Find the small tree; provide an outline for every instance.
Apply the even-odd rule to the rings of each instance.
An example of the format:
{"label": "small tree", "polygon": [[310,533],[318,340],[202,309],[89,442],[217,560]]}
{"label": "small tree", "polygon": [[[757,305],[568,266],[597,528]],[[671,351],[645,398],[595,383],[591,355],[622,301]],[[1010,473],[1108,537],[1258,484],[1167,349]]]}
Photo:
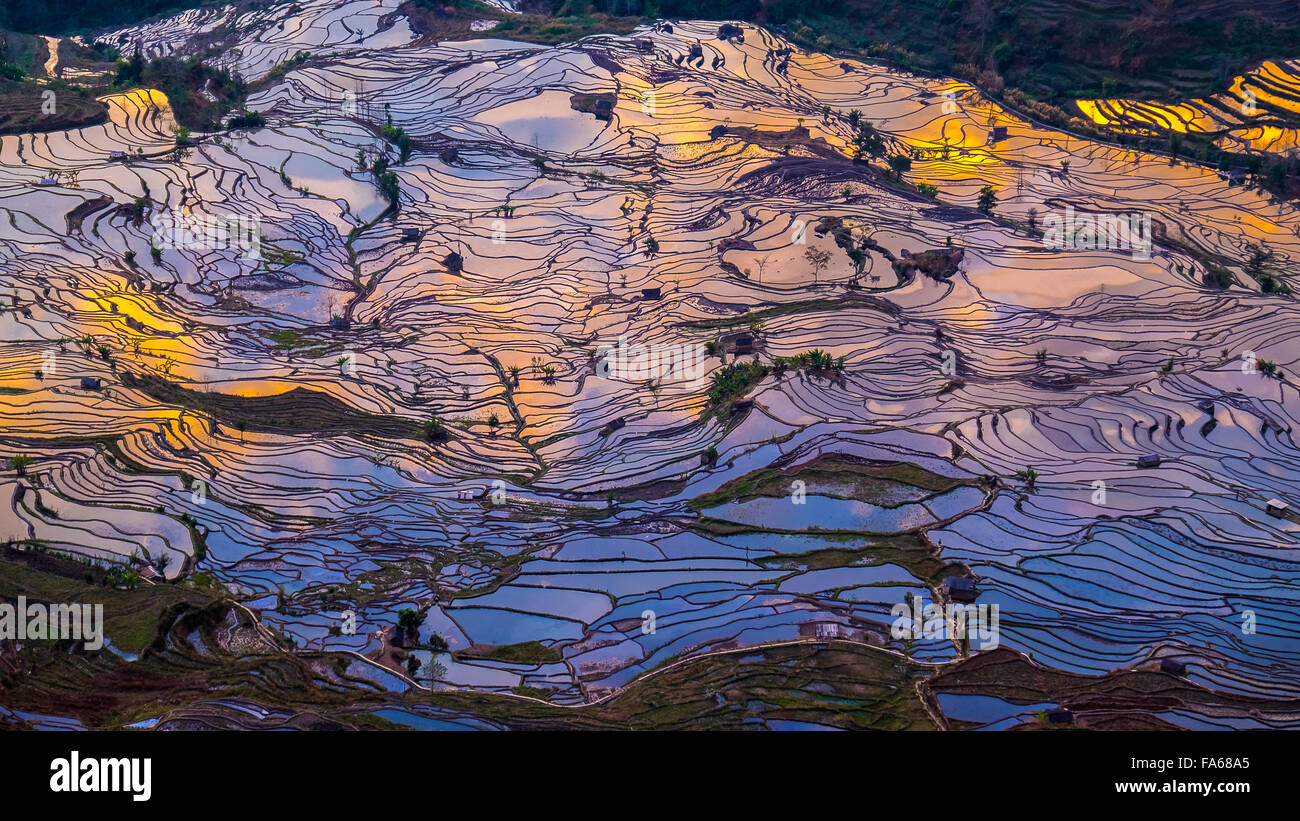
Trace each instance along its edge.
{"label": "small tree", "polygon": [[27,467],[32,464],[33,458],[27,454],[20,454],[10,458],[11,467],[15,470],[18,475],[25,475]]}
{"label": "small tree", "polygon": [[420,673],[420,677],[434,681],[440,680],[447,674],[447,668],[431,656],[430,658],[421,669]]}
{"label": "small tree", "polygon": [[399,611],[397,625],[399,629],[399,635],[405,638],[415,638],[418,634],[418,629],[424,620],[424,616],[418,610],[411,608],[405,608]]}
{"label": "small tree", "polygon": [[997,203],[996,190],[990,185],[985,185],[980,189],[977,202],[977,206],[978,210],[989,215]]}
{"label": "small tree", "polygon": [[865,122],[860,125],[859,131],[855,139],[855,156],[860,159],[865,155],[876,159],[885,153],[885,141],[870,123]]}
{"label": "small tree", "polygon": [[442,438],[445,434],[445,426],[436,415],[431,415],[430,419],[424,423],[423,427],[427,441],[436,441]]}
{"label": "small tree", "polygon": [[896,180],[900,180],[902,174],[911,170],[912,162],[910,158],[901,154],[895,154],[889,158],[888,163],[894,174]]}
{"label": "small tree", "polygon": [[818,249],[813,249],[811,248],[804,251],[804,257],[809,263],[813,270],[814,282],[817,283],[819,272],[828,267],[831,257],[828,251]]}
{"label": "small tree", "polygon": [[424,423],[424,438],[429,440],[429,442],[435,442],[447,435],[447,431],[446,427],[438,417],[438,413],[429,415],[429,421]]}

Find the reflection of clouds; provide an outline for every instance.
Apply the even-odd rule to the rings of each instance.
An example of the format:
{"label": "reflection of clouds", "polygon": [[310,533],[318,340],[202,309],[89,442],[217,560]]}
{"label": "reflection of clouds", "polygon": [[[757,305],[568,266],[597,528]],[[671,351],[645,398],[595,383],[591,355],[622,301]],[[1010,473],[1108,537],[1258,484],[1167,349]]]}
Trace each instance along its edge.
{"label": "reflection of clouds", "polygon": [[[927,591],[918,569],[877,563],[876,541],[905,554],[922,522],[943,556],[976,570],[990,603],[1004,606],[1003,641],[1056,669],[1097,673],[1139,661],[1175,636],[1204,648],[1209,683],[1223,690],[1296,694],[1295,597],[1273,570],[1295,535],[1259,511],[1261,500],[1300,485],[1294,445],[1282,434],[1300,414],[1291,384],[1238,372],[1242,349],[1295,371],[1295,304],[1235,289],[1210,294],[1198,287],[1196,261],[1178,251],[1143,264],[1117,253],[1046,253],[1036,235],[963,209],[986,183],[1000,188],[999,215],[1022,222],[1029,206],[1145,212],[1212,253],[1237,253],[1242,240],[1267,241],[1286,265],[1296,258],[1295,217],[1196,168],[1080,140],[992,111],[1008,139],[989,144],[989,105],[966,87],[945,112],[944,82],[813,54],[792,53],[784,74],[762,55],[784,43],[749,27],[744,44],[709,41],[726,62],[688,70],[673,62],[711,27],[687,22],[643,52],[617,36],[601,42],[615,68],[596,67],[587,49],[456,43],[333,57],[295,70],[252,101],[287,123],[198,148],[182,163],[161,159],[103,167],[109,146],[166,144],[138,101],[117,106],[123,126],[81,130],[76,140],[48,135],[40,145],[61,163],[85,163],[83,196],[130,202],[147,181],[161,211],[174,190],[192,190],[197,215],[247,211],[272,226],[276,246],[301,257],[288,276],[233,279],[230,255],[172,254],[151,266],[144,231],[100,206],[77,231],[61,230],[71,205],[46,188],[6,200],[33,252],[10,275],[25,306],[48,280],[56,285],[32,319],[0,315],[19,346],[87,332],[112,346],[119,368],[75,352],[40,384],[5,378],[0,425],[39,452],[62,521],[20,521],[69,551],[117,547],[111,527],[193,550],[175,516],[193,514],[209,535],[204,570],[253,598],[286,584],[295,607],[263,614],[270,625],[331,648],[372,645],[320,637],[312,591],[358,584],[364,626],[393,622],[396,603],[448,601],[436,627],[450,644],[543,642],[563,662],[459,665],[455,677],[475,687],[557,687],[556,701],[582,701],[575,671],[598,689],[620,687],[652,667],[730,640],[740,645],[798,638],[801,625],[829,614],[881,624],[902,590]],[[687,502],[752,473],[842,455],[861,464],[919,466],[956,481],[1039,470],[1034,492],[1009,479],[987,504],[876,477],[825,494],[881,493],[853,517],[829,503],[745,507],[758,529],[800,525],[799,532],[698,530]],[[771,376],[753,387],[745,415],[708,414],[701,386],[674,377],[685,368],[709,377],[722,363],[697,352],[743,332],[761,314],[760,360],[820,348],[849,361],[843,379]],[[395,165],[404,197],[400,214],[349,237],[374,187],[354,159],[374,134],[326,113],[364,86],[358,108],[392,112],[418,143],[410,162]],[[933,150],[903,179],[934,182],[940,204],[881,187],[845,160],[853,134],[842,116],[819,117],[823,102],[837,112],[857,108],[901,149]],[[803,233],[828,216],[873,242],[866,271],[885,282],[874,294],[839,286],[849,272],[834,236]],[[476,115],[501,110],[528,143],[578,135],[590,139],[544,174]],[[890,259],[949,245],[968,254],[950,278],[896,284]],[[119,384],[120,375],[172,364],[170,379],[195,390],[191,408]],[[1264,637],[1241,646],[1215,624],[1242,601],[1261,614]],[[611,124],[571,110],[572,93],[606,93],[620,89]],[[598,348],[623,336],[625,380],[591,378]],[[334,30],[330,4],[306,3],[299,18],[306,41]],[[816,152],[764,147],[764,135],[796,129],[800,117]],[[492,507],[463,488],[507,476],[512,504]],[[201,510],[177,476],[221,474]],[[815,293],[803,251],[811,247],[835,255]],[[257,24],[241,31],[249,64],[267,60],[285,44],[259,49]],[[88,431],[113,442],[140,472],[79,441]],[[261,414],[284,426],[240,436],[236,420]],[[375,364],[340,380],[337,357],[352,352]],[[100,395],[67,390],[85,372],[110,386]],[[435,413],[451,435],[428,443],[418,428]],[[824,531],[842,525],[890,532],[838,540]],[[723,275],[721,261],[755,270],[770,255],[760,279]],[[1148,450],[1165,461],[1140,475],[1131,463]],[[142,263],[128,277],[115,262],[130,248]],[[281,168],[317,194],[304,196],[280,183]],[[951,646],[921,649],[925,660],[950,661]],[[654,633],[640,631],[648,603],[658,616]],[[1091,502],[1098,480],[1106,484],[1105,512]],[[464,254],[463,271],[442,264],[452,249]],[[478,423],[494,414],[504,423],[494,436]],[[399,242],[405,227],[420,230],[420,244]],[[719,123],[754,132],[710,136]],[[663,299],[646,302],[638,291],[659,285]],[[660,239],[659,254],[643,254],[646,236]],[[817,568],[836,556],[859,566]],[[1176,372],[1155,377],[1172,354]],[[652,398],[641,381],[663,379]],[[332,328],[333,311],[354,321]]]}

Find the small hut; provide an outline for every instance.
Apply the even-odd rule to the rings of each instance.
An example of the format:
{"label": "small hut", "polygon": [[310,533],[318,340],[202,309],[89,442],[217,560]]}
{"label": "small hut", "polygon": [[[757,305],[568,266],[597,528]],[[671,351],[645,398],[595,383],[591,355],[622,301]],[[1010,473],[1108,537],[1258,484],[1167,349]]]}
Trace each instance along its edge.
{"label": "small hut", "polygon": [[960,602],[974,602],[978,595],[974,580],[966,577],[948,577],[943,584],[943,590],[950,600]]}
{"label": "small hut", "polygon": [[606,424],[599,434],[602,436],[607,436],[626,426],[626,421],[624,417],[617,417]]}
{"label": "small hut", "polygon": [[729,23],[724,23],[718,28],[717,37],[719,40],[728,41],[744,42],[744,32],[739,26]]}
{"label": "small hut", "polygon": [[1183,676],[1186,672],[1186,664],[1175,659],[1166,657],[1160,660],[1160,671],[1176,676]]}

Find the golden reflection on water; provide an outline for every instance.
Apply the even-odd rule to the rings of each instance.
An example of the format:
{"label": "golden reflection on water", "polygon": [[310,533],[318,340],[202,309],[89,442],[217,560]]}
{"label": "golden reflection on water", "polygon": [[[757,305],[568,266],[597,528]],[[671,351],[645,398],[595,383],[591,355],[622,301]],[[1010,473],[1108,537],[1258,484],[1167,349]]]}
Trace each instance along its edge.
{"label": "golden reflection on water", "polygon": [[1272,89],[1279,88],[1300,96],[1300,72],[1290,65],[1267,61],[1254,71],[1234,78],[1227,91],[1207,99],[1194,99],[1181,103],[1167,103],[1127,99],[1077,100],[1076,104],[1084,116],[1096,124],[1120,133],[1134,134],[1155,132],[1210,133],[1228,130],[1231,134],[1215,141],[1221,147],[1231,149],[1246,147],[1253,150],[1280,153],[1295,151],[1300,143],[1300,130],[1265,124],[1254,124],[1254,119],[1275,116],[1267,107],[1300,114],[1300,100],[1280,95]]}
{"label": "golden reflection on water", "polygon": [[174,126],[174,120],[168,99],[164,93],[155,89],[139,88],[127,91],[105,95],[97,99],[108,105],[110,121],[115,125],[120,127],[125,126],[133,119],[151,109],[158,109]]}

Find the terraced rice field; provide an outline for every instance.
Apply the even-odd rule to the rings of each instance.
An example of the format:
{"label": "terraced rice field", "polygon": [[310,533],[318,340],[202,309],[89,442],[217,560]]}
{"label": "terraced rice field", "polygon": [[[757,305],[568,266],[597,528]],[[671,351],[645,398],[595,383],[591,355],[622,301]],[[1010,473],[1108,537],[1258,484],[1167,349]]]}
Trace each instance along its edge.
{"label": "terraced rice field", "polygon": [[1122,99],[1078,101],[1079,109],[1093,122],[1119,132],[1140,134],[1178,132],[1216,135],[1215,144],[1226,151],[1261,152],[1292,157],[1300,150],[1300,131],[1294,124],[1300,112],[1300,60],[1279,61],[1267,61],[1254,71],[1234,78],[1228,90],[1212,97],[1175,104]]}
{"label": "terraced rice field", "polygon": [[[1250,245],[1268,248],[1278,281],[1299,287],[1300,213],[1202,168],[1080,139],[1017,119],[963,84],[798,50],[761,27],[723,41],[716,22],[687,22],[549,48],[501,40],[424,42],[388,4],[313,1],[246,14],[218,61],[262,86],[249,101],[268,126],[204,136],[178,149],[166,97],[142,90],[109,97],[110,122],[88,129],[1,137],[0,455],[33,459],[0,475],[0,541],[106,561],[143,561],[174,581],[204,573],[296,653],[355,652],[353,675],[395,699],[421,689],[526,696],[558,707],[611,702],[679,663],[796,641],[870,644],[907,662],[917,680],[980,652],[948,639],[895,640],[890,609],[911,594],[933,600],[947,576],[973,574],[983,603],[1000,605],[1002,653],[1020,654],[1016,676],[1128,675],[1168,657],[1185,663],[1188,700],[1158,717],[1176,727],[1294,727],[1300,724],[1300,520],[1265,514],[1270,498],[1300,506],[1297,304],[1289,294],[1265,293],[1243,268]],[[1046,689],[956,683],[929,705],[892,706],[899,725],[1006,726],[1033,716]],[[1149,214],[1155,251],[1048,249],[1029,225],[1068,206],[1092,214]],[[255,219],[259,259],[239,248],[158,247],[152,232],[162,213]],[[715,346],[694,378],[601,373],[601,348],[626,345]],[[182,53],[231,14],[206,8],[112,35],[153,54]],[[709,380],[735,361],[770,364],[815,348],[843,360],[843,369],[775,368],[715,406]],[[900,179],[851,158],[854,108],[897,150],[918,157]],[[444,715],[393,707],[378,717],[401,725],[485,724],[470,708]],[[399,610],[423,612],[413,668],[391,656]],[[394,210],[365,166],[387,156],[401,191]],[[902,263],[928,250],[959,261],[947,275],[927,276]],[[1236,276],[1229,289],[1204,287],[1207,261]],[[379,129],[387,120],[411,138],[406,160]],[[994,217],[974,209],[984,185],[999,191]],[[238,705],[212,702],[194,714],[231,716]],[[858,271],[837,238],[868,250]],[[586,111],[592,98],[611,102],[605,120]],[[916,182],[935,184],[940,203],[914,193]],[[754,354],[733,354],[740,335],[753,335]],[[431,413],[447,431],[425,437]],[[806,250],[828,255],[815,271]]]}

